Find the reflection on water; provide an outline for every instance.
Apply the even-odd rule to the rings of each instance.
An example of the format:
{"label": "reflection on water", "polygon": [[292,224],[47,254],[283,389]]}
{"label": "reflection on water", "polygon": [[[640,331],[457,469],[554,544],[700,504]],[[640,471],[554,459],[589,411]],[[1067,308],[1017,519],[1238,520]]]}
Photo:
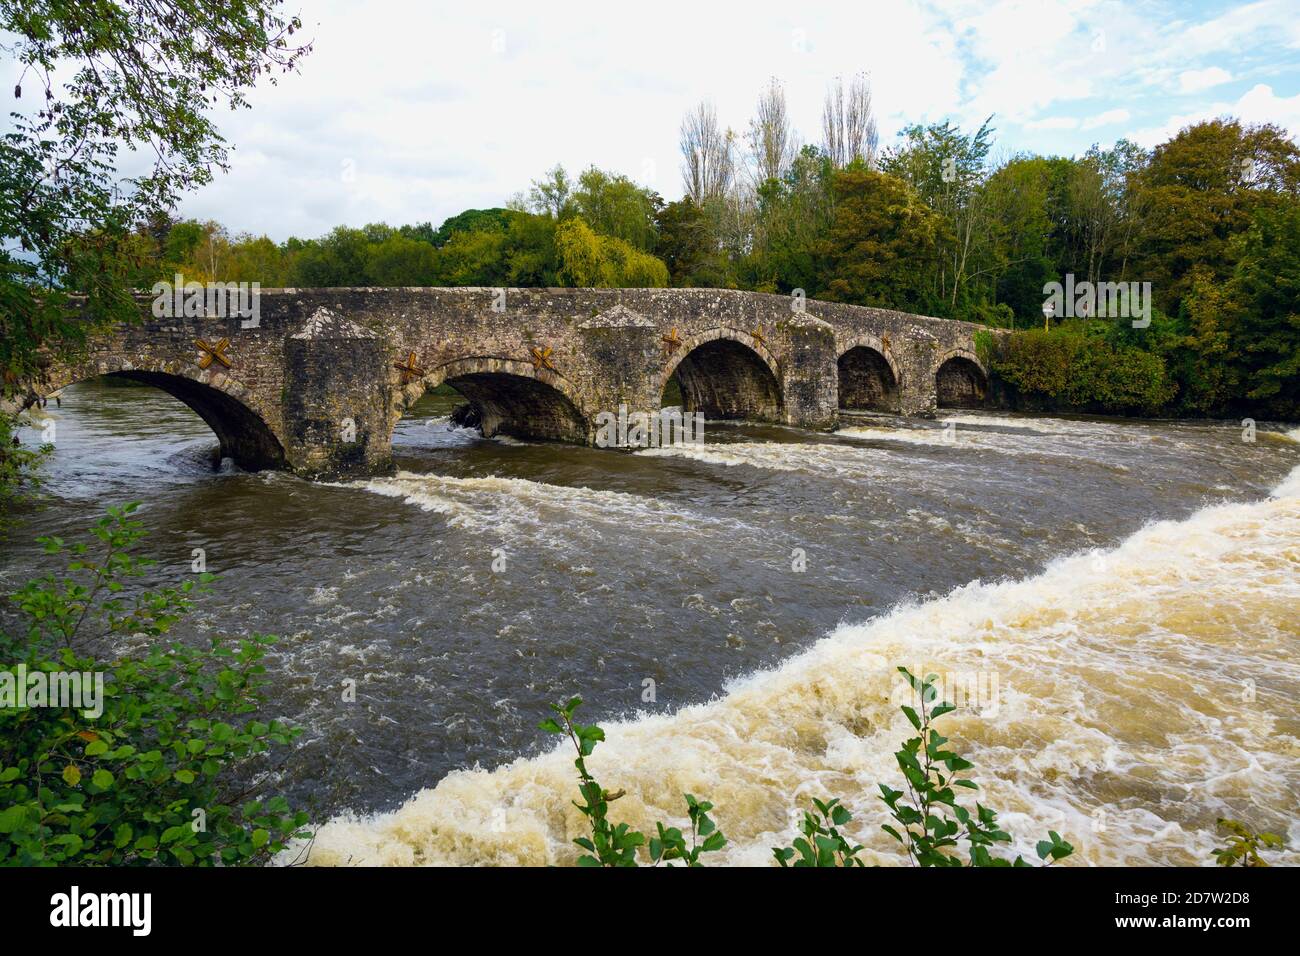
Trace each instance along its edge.
{"label": "reflection on water", "polygon": [[[67,391],[58,419],[50,504],[10,539],[0,570],[9,589],[44,561],[25,539],[38,532],[72,536],[107,503],[139,498],[163,576],[188,574],[191,548],[202,547],[223,581],[186,626],[187,634],[269,632],[284,636],[273,663],[279,711],[308,729],[283,778],[295,796],[313,795],[326,813],[390,811],[429,786],[396,814],[337,819],[320,834],[317,860],[550,862],[567,860],[578,813],[568,807],[571,762],[535,729],[548,701],[581,692],[588,718],[623,719],[597,754],[597,771],[630,793],[618,806],[625,819],[680,815],[679,790],[710,795],[734,862],[765,862],[795,800],[833,792],[861,808],[862,841],[885,862],[871,792],[891,778],[892,748],[905,730],[888,694],[892,664],[997,672],[1002,702],[995,717],[954,714],[948,733],[975,753],[980,778],[1014,834],[1035,835],[1051,824],[1080,847],[1082,861],[1186,862],[1203,857],[1214,817],[1226,813],[1285,828],[1300,788],[1295,776],[1300,503],[1295,490],[1269,498],[1299,460],[1300,445],[1274,428],[1246,444],[1236,423],[1120,422],[960,411],[933,422],[856,415],[833,435],[765,425],[709,425],[706,446],[629,453],[488,439],[447,424],[452,399],[426,397],[398,427],[395,476],[325,485],[278,474],[213,471],[208,458],[215,440],[195,416],[160,392],[86,384]],[[343,680],[357,680],[357,703],[341,703]]]}

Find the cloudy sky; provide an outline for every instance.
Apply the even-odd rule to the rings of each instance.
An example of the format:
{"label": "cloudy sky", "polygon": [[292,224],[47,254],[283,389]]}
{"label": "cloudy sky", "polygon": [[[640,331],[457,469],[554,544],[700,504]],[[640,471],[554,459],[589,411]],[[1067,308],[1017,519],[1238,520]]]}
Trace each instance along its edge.
{"label": "cloudy sky", "polygon": [[1278,123],[1300,134],[1300,2],[1265,0],[1243,4],[1133,0],[985,0],[925,3],[872,0],[727,5],[711,2],[604,3],[420,2],[393,0],[289,0],[316,46],[298,74],[254,93],[252,109],[218,117],[235,150],[231,172],[186,200],[180,212],[275,238],[318,236],[338,224],[438,222],[466,208],[500,205],[557,161],[575,172],[591,164],[624,173],[673,199],[681,195],[677,136],[682,113],[703,98],[715,101],[722,121],[741,131],[749,120],[758,91],[774,76],[784,84],[796,128],[805,141],[817,141],[821,98],[830,79],[865,71],[872,79],[883,145],[906,123],[951,119],[972,128],[994,113],[998,152],[1074,153],[1127,136],[1149,147],[1193,120],[1225,114]]}

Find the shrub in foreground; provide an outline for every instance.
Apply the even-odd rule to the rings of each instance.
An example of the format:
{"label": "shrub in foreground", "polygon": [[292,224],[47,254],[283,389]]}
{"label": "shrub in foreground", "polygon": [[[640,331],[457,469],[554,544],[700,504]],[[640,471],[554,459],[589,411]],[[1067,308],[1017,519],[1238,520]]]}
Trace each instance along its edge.
{"label": "shrub in foreground", "polygon": [[[255,719],[264,684],[262,658],[275,639],[257,635],[230,647],[215,640],[208,649],[166,640],[166,633],[190,610],[192,594],[205,590],[210,574],[171,588],[126,590],[150,563],[135,556],[134,547],[144,532],[130,505],[113,509],[91,530],[98,541],[94,556],[86,543],[67,544],[58,538],[41,538],[48,554],[69,556],[66,574],[34,580],[12,596],[19,626],[0,629],[0,675],[10,698],[0,704],[0,865],[119,865],[128,864],[234,865],[263,863],[295,837],[305,837],[306,813],[292,811],[283,798],[245,800],[257,785],[253,760],[276,745],[288,745],[300,732],[279,722]],[[83,688],[102,675],[102,694],[91,709],[53,698],[33,699],[33,687],[55,687],[71,675],[80,675]],[[144,635],[151,640],[147,650],[114,655],[111,642]]]}

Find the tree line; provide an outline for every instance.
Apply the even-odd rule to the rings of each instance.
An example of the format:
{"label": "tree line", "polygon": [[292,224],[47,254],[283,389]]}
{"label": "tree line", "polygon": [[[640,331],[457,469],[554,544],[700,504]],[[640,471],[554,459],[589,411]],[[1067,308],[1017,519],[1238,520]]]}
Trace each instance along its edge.
{"label": "tree line", "polygon": [[[712,287],[783,293],[896,309],[1024,331],[991,359],[1015,400],[1032,407],[1201,415],[1249,412],[1289,419],[1300,415],[1300,292],[1300,150],[1284,129],[1223,118],[1191,125],[1149,151],[1126,140],[1073,157],[1014,154],[995,159],[992,120],[971,131],[949,122],[907,126],[894,144],[880,148],[866,78],[834,82],[825,99],[820,142],[802,143],[791,125],[783,90],[774,80],[762,93],[746,130],[725,129],[707,102],[688,113],[681,126],[683,197],[672,202],[621,174],[590,168],[575,177],[558,164],[500,208],[466,210],[440,224],[341,226],[316,239],[233,236],[218,223],[155,218],[137,229],[138,286],[180,271],[188,279],[258,280],[265,287],[472,285],[483,286]],[[1102,316],[1056,317],[1042,334],[1044,286],[1069,274],[1081,282],[1150,282],[1155,311],[1146,327]]]}

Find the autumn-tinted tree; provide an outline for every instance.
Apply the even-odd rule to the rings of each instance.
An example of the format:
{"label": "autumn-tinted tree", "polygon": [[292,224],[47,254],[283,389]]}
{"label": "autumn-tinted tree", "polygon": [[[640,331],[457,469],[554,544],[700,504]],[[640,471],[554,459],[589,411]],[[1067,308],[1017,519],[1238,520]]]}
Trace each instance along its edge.
{"label": "autumn-tinted tree", "polygon": [[1300,150],[1284,131],[1274,125],[1246,126],[1235,120],[1214,120],[1187,127],[1171,140],[1155,148],[1136,185],[1144,208],[1140,239],[1141,249],[1135,275],[1154,284],[1157,301],[1169,311],[1176,311],[1192,284],[1193,270],[1199,266],[1209,269],[1216,280],[1225,281],[1232,272],[1235,252],[1230,240],[1249,228],[1257,211],[1295,200],[1300,186]]}
{"label": "autumn-tinted tree", "polygon": [[834,212],[826,239],[820,245],[819,289],[822,296],[833,300],[925,312],[931,302],[930,273],[944,244],[952,239],[942,219],[925,203],[917,192],[897,177],[855,165],[833,174]]}

